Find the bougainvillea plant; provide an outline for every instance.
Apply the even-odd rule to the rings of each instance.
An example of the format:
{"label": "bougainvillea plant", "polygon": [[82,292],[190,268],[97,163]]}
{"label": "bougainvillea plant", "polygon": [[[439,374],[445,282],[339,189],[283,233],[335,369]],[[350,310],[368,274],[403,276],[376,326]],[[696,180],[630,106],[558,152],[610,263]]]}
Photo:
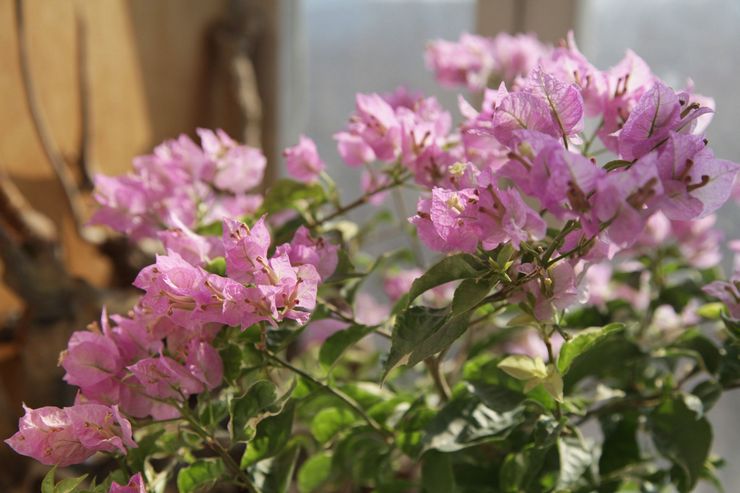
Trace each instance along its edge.
{"label": "bougainvillea plant", "polygon": [[[184,135],[135,160],[132,174],[96,178],[97,222],[136,240],[159,239],[162,253],[133,282],[142,294],[129,314],[102,314],[100,321],[74,333],[59,360],[66,382],[79,388],[73,406],[27,409],[8,444],[18,452],[59,468],[84,463],[94,457],[112,457],[105,472],[55,482],[54,468],[44,480],[43,491],[129,493],[178,491],[319,492],[584,492],[691,491],[701,479],[718,484],[708,413],[724,391],[740,386],[740,264],[730,281],[723,280],[719,266],[724,235],[714,227],[716,210],[732,197],[738,164],[715,157],[704,134],[713,114],[712,99],[668,86],[632,51],[608,71],[597,69],[579,52],[572,37],[557,47],[545,46],[530,36],[499,35],[495,40],[465,34],[458,42],[436,41],[429,44],[425,60],[443,85],[468,87],[476,105],[460,97],[457,119],[433,98],[402,89],[390,94],[358,94],[348,125],[334,136],[342,162],[362,170],[363,195],[349,201],[341,196],[312,140],[304,136],[282,155],[290,177],[272,184],[264,196],[250,191],[259,185],[267,162],[259,150],[238,144],[221,131],[198,130],[200,145]],[[399,249],[372,256],[380,240],[406,238]],[[361,206],[370,210],[360,225],[349,220]],[[403,211],[409,193],[418,199],[414,213]]]}

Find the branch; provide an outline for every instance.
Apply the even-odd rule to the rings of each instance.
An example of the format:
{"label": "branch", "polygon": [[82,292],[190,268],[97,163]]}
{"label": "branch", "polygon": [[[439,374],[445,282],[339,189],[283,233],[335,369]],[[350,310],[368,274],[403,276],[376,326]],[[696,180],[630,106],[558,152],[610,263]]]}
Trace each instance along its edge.
{"label": "branch", "polygon": [[26,39],[25,25],[23,9],[23,0],[15,0],[15,20],[17,35],[18,54],[25,95],[34,127],[44,151],[64,192],[79,234],[84,238],[83,226],[85,221],[85,217],[82,199],[78,188],[72,176],[66,163],[62,157],[45,121],[37,96],[29,63],[29,57]]}
{"label": "branch", "polygon": [[332,394],[341,400],[351,408],[374,430],[386,438],[392,438],[392,434],[379,424],[362,409],[356,401],[340,390],[332,387],[318,380],[306,372],[281,359],[268,351],[265,351],[266,356],[272,361],[309,381],[315,385]]}
{"label": "branch", "polygon": [[323,218],[319,219],[309,226],[312,228],[316,227],[335,218],[345,214],[350,211],[367,203],[371,197],[378,194],[394,188],[404,183],[410,175],[408,174],[403,174],[403,175],[382,186],[377,189],[363,195],[354,201],[344,206],[339,207],[336,211]]}

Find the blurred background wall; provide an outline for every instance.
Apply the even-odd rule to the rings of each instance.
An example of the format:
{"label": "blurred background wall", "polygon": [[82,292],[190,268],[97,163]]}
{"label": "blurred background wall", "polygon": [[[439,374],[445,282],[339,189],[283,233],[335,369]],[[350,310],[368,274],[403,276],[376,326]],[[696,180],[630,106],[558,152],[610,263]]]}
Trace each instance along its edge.
{"label": "blurred background wall", "polygon": [[[628,47],[638,52],[659,75],[677,87],[691,74],[699,92],[715,97],[719,109],[708,135],[719,156],[740,162],[740,101],[734,93],[740,85],[740,2],[734,0],[212,0],[0,0],[0,109],[0,178],[22,194],[24,207],[42,214],[54,233],[56,267],[37,275],[38,279],[56,278],[60,268],[68,277],[61,300],[74,304],[90,292],[78,287],[77,277],[96,287],[112,286],[111,253],[85,239],[42,142],[29,102],[29,86],[24,81],[18,39],[25,40],[25,62],[33,83],[33,100],[71,180],[82,188],[80,209],[86,214],[91,210],[84,178],[86,172],[122,173],[128,169],[132,157],[150,151],[158,142],[199,126],[222,127],[238,139],[263,146],[270,162],[268,177],[280,174],[279,148],[295,143],[300,132],[313,137],[347,198],[360,192],[356,172],[339,163],[331,135],[343,126],[353,108],[355,92],[387,92],[401,85],[437,96],[446,108],[456,109],[456,92],[441,89],[424,67],[422,53],[427,40],[437,38],[456,39],[463,30],[493,35],[500,31],[533,31],[543,40],[555,42],[574,26],[581,49],[600,69],[616,63]],[[0,347],[0,371],[5,392],[0,394],[0,437],[8,436],[15,425],[21,398],[34,405],[50,404],[50,394],[60,401],[66,397],[43,388],[60,377],[54,370],[57,355],[70,331],[77,330],[96,317],[102,300],[96,295],[74,310],[75,316],[56,323],[40,322],[13,289],[0,285],[0,319],[7,320]],[[740,491],[740,455],[736,450],[738,397],[727,396],[710,414],[717,427],[715,450],[729,459],[722,475],[728,491]],[[10,243],[35,265],[48,259],[17,227]],[[737,218],[727,213],[720,218],[730,238],[740,234]],[[30,362],[40,367],[36,376],[24,374]],[[19,33],[18,5],[22,3],[24,32]],[[0,461],[8,466],[6,449],[2,446]],[[31,391],[28,378],[43,382]],[[9,265],[3,265],[7,285]]]}

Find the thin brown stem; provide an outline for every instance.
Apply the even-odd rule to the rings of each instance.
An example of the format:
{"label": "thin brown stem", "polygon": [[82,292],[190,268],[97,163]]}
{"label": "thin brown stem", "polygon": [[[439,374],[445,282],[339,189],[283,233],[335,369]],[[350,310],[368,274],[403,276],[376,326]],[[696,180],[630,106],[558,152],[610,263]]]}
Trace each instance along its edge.
{"label": "thin brown stem", "polygon": [[386,438],[391,438],[392,434],[381,426],[378,422],[368,415],[356,401],[340,390],[332,387],[320,381],[305,371],[298,368],[265,350],[265,355],[271,360],[281,366],[302,377],[315,385],[332,394],[338,398],[351,408],[374,430]]}
{"label": "thin brown stem", "polygon": [[22,80],[24,86],[26,99],[33,124],[43,149],[64,192],[78,231],[83,236],[83,226],[85,222],[85,216],[80,192],[52,136],[44,117],[38,100],[29,62],[29,56],[26,35],[23,0],[15,0],[15,20],[17,35],[18,54]]}
{"label": "thin brown stem", "polygon": [[433,356],[425,359],[425,364],[431,375],[438,393],[441,401],[445,403],[449,401],[451,395],[451,391],[445,377],[440,368],[441,359]]}
{"label": "thin brown stem", "polygon": [[324,217],[319,219],[311,225],[312,229],[324,223],[332,220],[345,214],[350,211],[355,209],[363,205],[369,201],[369,199],[378,194],[394,188],[401,185],[407,180],[409,175],[406,174],[374,190],[363,195],[350,203],[338,208],[332,213]]}

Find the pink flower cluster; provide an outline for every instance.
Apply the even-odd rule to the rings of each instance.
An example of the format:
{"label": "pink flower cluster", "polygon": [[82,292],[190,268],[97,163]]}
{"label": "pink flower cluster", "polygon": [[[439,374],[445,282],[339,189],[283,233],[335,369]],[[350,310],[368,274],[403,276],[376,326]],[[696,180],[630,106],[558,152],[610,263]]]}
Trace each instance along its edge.
{"label": "pink flower cluster", "polygon": [[734,271],[729,281],[715,281],[704,287],[704,291],[708,294],[724,302],[727,308],[729,317],[736,321],[740,321],[740,240],[736,240],[730,243],[730,246],[735,253]]}
{"label": "pink flower cluster", "polygon": [[528,74],[536,65],[539,58],[547,54],[550,49],[537,40],[536,35],[528,34],[511,35],[507,33],[500,33],[494,39],[463,33],[457,42],[438,40],[428,43],[425,55],[427,67],[434,72],[438,82],[446,87],[464,86],[473,91],[483,90],[493,78],[511,83],[519,76]]}
{"label": "pink flower cluster", "polygon": [[95,176],[95,198],[100,206],[90,222],[105,225],[136,240],[156,236],[157,232],[167,228],[184,226],[191,229],[219,220],[224,216],[242,216],[255,211],[263,201],[261,195],[246,193],[261,183],[267,161],[259,149],[238,144],[222,131],[199,129],[200,147],[184,134],[175,140],[166,141],[155,149],[153,154],[134,158],[134,172],[120,177]]}
{"label": "pink flower cluster", "polygon": [[129,317],[113,316],[113,327],[104,315],[101,330],[75,332],[60,360],[67,382],[80,388],[80,400],[103,403],[119,403],[123,412],[138,417],[150,415],[157,420],[180,416],[174,403],[184,401],[188,396],[216,388],[222,381],[223,367],[219,354],[210,343],[223,325],[247,328],[259,322],[274,324],[289,318],[302,324],[307,321],[315,305],[319,281],[333,273],[337,263],[337,247],[322,240],[311,237],[307,229],[299,228],[291,242],[278,246],[273,257],[268,256],[271,238],[263,217],[252,226],[225,217],[220,249],[225,253],[226,277],[212,273],[202,267],[200,261],[190,262],[172,249],[157,257],[155,264],[142,269],[133,284],[145,292]]}
{"label": "pink flower cluster", "polygon": [[[545,318],[576,300],[576,260],[600,261],[634,245],[649,222],[681,239],[680,247],[694,266],[705,267],[717,264],[719,234],[712,228],[713,214],[730,196],[740,165],[715,157],[703,134],[712,116],[713,100],[694,94],[693,87],[677,92],[663,83],[636,54],[630,52],[614,67],[603,72],[590,64],[577,48],[571,34],[567,44],[538,55],[537,63],[517,75],[510,91],[503,82],[498,89],[486,89],[480,112],[461,99],[460,105],[465,121],[448,135],[406,127],[386,135],[424,135],[426,140],[441,142],[434,159],[437,169],[420,180],[417,161],[404,160],[401,151],[391,155],[414,170],[417,182],[430,188],[430,194],[419,199],[416,215],[410,219],[423,242],[434,251],[446,252],[490,250],[508,241],[517,249],[522,241],[543,239],[546,228],[542,215],[549,213],[555,222],[573,221],[576,226],[557,249],[561,254],[578,250],[569,266],[556,266],[535,276],[529,285],[540,284],[539,288],[525,288],[535,300],[535,315]],[[491,62],[471,61],[494,42],[466,35],[458,44],[438,43],[432,51],[438,76],[449,82],[463,83],[477,78],[481,70],[490,70]],[[611,162],[600,165],[589,151],[596,141],[614,155]],[[586,116],[599,119],[592,137],[586,136]],[[447,59],[441,54],[454,48],[467,55]],[[516,266],[521,274],[533,276],[532,266]],[[359,111],[351,120],[350,128],[361,120]],[[366,118],[368,128],[376,120]],[[360,140],[369,144],[359,131]]]}
{"label": "pink flower cluster", "polygon": [[298,144],[283,151],[287,171],[290,176],[300,181],[310,183],[316,181],[321,172],[323,172],[326,166],[319,156],[316,146],[313,140],[302,135],[301,136]]}
{"label": "pink flower cluster", "polygon": [[[454,182],[463,178],[450,172],[448,168],[459,160],[459,156],[445,150],[451,141],[451,115],[443,109],[435,98],[427,98],[402,88],[394,93],[384,95],[376,94],[358,94],[356,98],[356,110],[345,130],[335,135],[339,155],[349,166],[359,166],[377,161],[393,165],[400,162],[413,173],[417,182],[428,187],[441,182]],[[370,168],[365,171],[363,181],[365,192],[371,192],[387,182],[377,170]]]}
{"label": "pink flower cluster", "polygon": [[25,407],[25,415],[19,420],[19,431],[5,442],[19,454],[30,456],[46,465],[66,466],[83,462],[97,452],[119,452],[126,454],[128,449],[137,447],[132,438],[132,428],[128,420],[122,416],[116,406],[111,407],[95,404],[81,404],[66,408],[46,407],[33,410]]}

